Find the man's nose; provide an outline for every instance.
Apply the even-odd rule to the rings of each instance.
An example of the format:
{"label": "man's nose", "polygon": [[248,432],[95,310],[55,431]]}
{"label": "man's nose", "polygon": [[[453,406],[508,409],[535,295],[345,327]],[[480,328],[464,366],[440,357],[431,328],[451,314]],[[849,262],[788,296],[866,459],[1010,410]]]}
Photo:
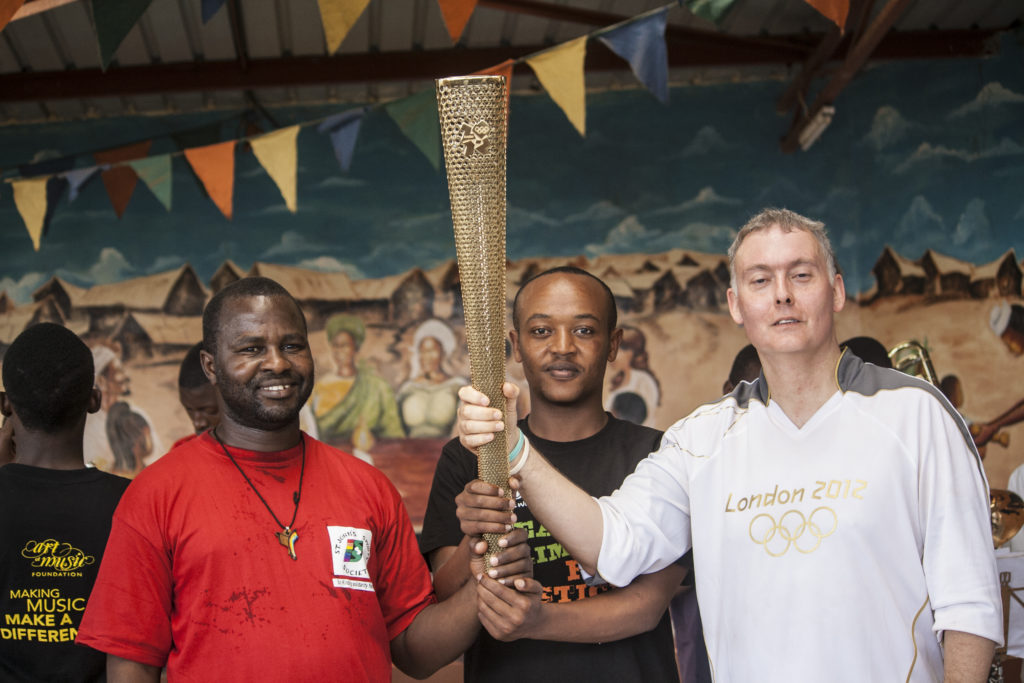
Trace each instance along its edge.
{"label": "man's nose", "polygon": [[570,330],[557,330],[552,334],[551,343],[551,350],[555,353],[562,354],[571,353],[575,348],[575,340]]}
{"label": "man's nose", "polygon": [[277,373],[281,372],[288,368],[289,364],[288,360],[281,350],[275,347],[268,347],[262,363],[262,369]]}
{"label": "man's nose", "polygon": [[778,278],[776,281],[776,289],[775,296],[777,305],[787,304],[788,305],[793,303],[793,296],[790,284],[787,278]]}

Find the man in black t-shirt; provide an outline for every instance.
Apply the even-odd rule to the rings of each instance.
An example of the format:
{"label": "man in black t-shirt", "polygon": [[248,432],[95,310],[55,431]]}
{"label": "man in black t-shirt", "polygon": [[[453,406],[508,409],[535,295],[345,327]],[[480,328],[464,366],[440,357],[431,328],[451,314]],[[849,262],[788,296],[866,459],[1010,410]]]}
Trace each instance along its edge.
{"label": "man in black t-shirt", "polygon": [[73,642],[107,542],[113,513],[129,480],[83,466],[83,432],[87,412],[96,412],[100,405],[100,392],[94,385],[92,353],[78,337],[62,326],[46,323],[30,327],[17,337],[5,354],[2,373],[4,392],[0,392],[0,410],[17,434],[15,461],[0,468],[0,681],[91,682],[105,680],[105,654]]}
{"label": "man in black t-shirt", "polygon": [[[627,588],[587,587],[576,562],[531,514],[523,499],[516,499],[516,526],[528,530],[536,582],[521,579],[515,585],[525,592],[517,595],[514,588],[483,579],[498,601],[519,601],[524,621],[514,629],[497,617],[482,591],[478,607],[484,629],[465,657],[465,679],[492,683],[524,679],[610,681],[678,681],[668,606],[686,572],[680,564],[640,578]],[[621,336],[612,294],[603,282],[581,269],[566,267],[544,272],[527,282],[517,293],[513,306],[512,350],[516,361],[521,362],[530,390],[531,413],[519,423],[524,433],[566,476],[593,495],[611,494],[640,461],[659,446],[661,432],[614,418],[603,410],[602,391],[606,365],[615,358]],[[435,590],[442,599],[470,578],[466,570],[470,543],[479,529],[460,525],[456,505],[473,507],[474,487],[490,487],[477,479],[476,457],[454,440],[444,447],[434,478],[421,536],[421,548],[435,572]]]}

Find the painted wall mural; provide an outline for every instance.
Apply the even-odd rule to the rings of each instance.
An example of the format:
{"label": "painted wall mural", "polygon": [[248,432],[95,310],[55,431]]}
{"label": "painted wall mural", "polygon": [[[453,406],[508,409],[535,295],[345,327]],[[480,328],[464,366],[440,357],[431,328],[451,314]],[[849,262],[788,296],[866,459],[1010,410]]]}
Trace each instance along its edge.
{"label": "painted wall mural", "polygon": [[[875,65],[847,87],[832,125],[809,151],[786,157],[777,148],[788,121],[772,112],[785,83],[773,80],[673,87],[666,106],[642,89],[588,93],[588,136],[581,139],[556,106],[544,96],[515,95],[511,105],[508,197],[509,297],[523,279],[552,265],[577,264],[606,279],[615,294],[628,343],[606,379],[607,408],[662,428],[718,394],[745,337],[726,314],[726,249],[739,225],[764,205],[784,206],[827,223],[851,298],[838,318],[840,339],[867,334],[888,347],[912,338],[925,344],[950,397],[986,440],[986,467],[993,487],[1004,487],[1011,471],[1024,461],[1024,426],[988,424],[1003,413],[1024,412],[1024,301],[1021,288],[1024,239],[1024,54],[1021,35],[1005,35],[996,58]],[[186,349],[201,337],[200,313],[211,292],[250,272],[279,280],[301,301],[309,321],[318,379],[307,424],[324,438],[367,457],[393,479],[418,523],[440,446],[451,433],[455,390],[469,374],[445,181],[388,117],[371,114],[364,120],[350,171],[342,174],[326,139],[305,128],[299,136],[298,213],[288,213],[275,186],[248,150],[238,148],[233,221],[226,221],[179,158],[174,164],[174,204],[170,212],[140,185],[119,221],[100,182],[92,180],[73,202],[61,199],[40,252],[34,252],[6,186],[0,193],[0,350],[32,321],[57,320],[84,336],[102,367],[97,380],[109,394],[99,425],[89,424],[89,434],[108,449],[101,465],[131,473],[191,431],[176,398],[177,367]],[[236,125],[221,112],[174,117],[103,120],[0,129],[0,168],[153,139],[151,154],[174,149],[173,132],[187,128]],[[281,127],[334,112],[304,107],[273,111]],[[522,384],[520,369],[510,362],[509,377]]]}

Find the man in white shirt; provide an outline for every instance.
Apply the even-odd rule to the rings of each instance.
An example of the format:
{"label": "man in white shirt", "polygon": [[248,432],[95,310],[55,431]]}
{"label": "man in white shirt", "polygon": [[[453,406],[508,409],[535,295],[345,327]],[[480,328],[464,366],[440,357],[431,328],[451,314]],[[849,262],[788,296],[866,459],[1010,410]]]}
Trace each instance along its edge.
{"label": "man in white shirt", "polygon": [[[512,461],[513,481],[536,515],[596,579],[623,586],[639,574],[661,569],[692,546],[699,599],[712,670],[717,681],[968,681],[984,681],[1002,629],[998,585],[989,526],[987,485],[977,452],[962,420],[939,392],[922,381],[864,363],[838,346],[833,316],[845,305],[845,288],[823,225],[786,210],[768,209],[742,227],[729,251],[732,281],[728,294],[730,312],[756,349],[764,367],[759,379],[696,411],[667,430],[660,449],[642,462],[616,493],[597,500],[574,488],[539,455],[526,448]],[[460,432],[464,445],[473,449],[493,438],[503,419],[474,389],[461,391]],[[489,519],[499,525],[508,514],[497,501]]]}

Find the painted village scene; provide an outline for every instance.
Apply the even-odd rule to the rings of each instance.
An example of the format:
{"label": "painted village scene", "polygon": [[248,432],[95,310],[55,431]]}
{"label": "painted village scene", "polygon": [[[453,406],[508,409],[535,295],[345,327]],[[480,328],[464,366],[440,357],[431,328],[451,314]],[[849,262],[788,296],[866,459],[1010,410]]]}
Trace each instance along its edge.
{"label": "painted village scene", "polygon": [[[183,410],[167,410],[168,398],[176,396],[178,368],[186,350],[202,338],[201,313],[207,299],[224,285],[251,274],[280,281],[300,302],[308,321],[318,380],[302,420],[307,432],[356,454],[383,470],[401,491],[416,525],[421,522],[432,473],[442,446],[453,434],[458,389],[469,377],[457,264],[452,260],[430,270],[415,269],[387,278],[354,280],[343,274],[256,262],[247,271],[226,260],[207,283],[188,264],[159,274],[83,289],[54,276],[34,292],[32,303],[17,306],[0,294],[0,345],[7,345],[28,324],[54,321],[76,331],[94,350],[104,407],[91,421],[105,421],[105,430],[86,429],[88,456],[96,466],[131,476],[192,430]],[[548,268],[571,264],[599,275],[613,291],[625,332],[621,351],[606,376],[606,409],[626,418],[662,428],[720,394],[734,356],[747,341],[728,315],[725,294],[729,280],[726,256],[678,249],[657,254],[618,254],[599,257],[525,259],[507,264],[508,305],[519,284]],[[913,261],[887,246],[872,269],[878,286],[850,300],[839,318],[840,337],[872,336],[888,348],[912,339],[926,346],[944,392],[970,422],[992,418],[1010,408],[1004,394],[994,395],[988,388],[1005,381],[1024,347],[1024,302],[1021,298],[1022,266],[1012,249],[991,264],[970,264],[931,250]],[[1024,428],[1009,427],[987,444],[986,468],[993,487],[1001,486],[1016,463],[1009,446],[1024,443]],[[131,421],[137,414],[146,425],[128,442],[114,420]],[[508,378],[526,390],[519,366],[509,359]],[[973,352],[957,353],[968,340]],[[630,393],[630,402],[616,400],[621,393]]]}

